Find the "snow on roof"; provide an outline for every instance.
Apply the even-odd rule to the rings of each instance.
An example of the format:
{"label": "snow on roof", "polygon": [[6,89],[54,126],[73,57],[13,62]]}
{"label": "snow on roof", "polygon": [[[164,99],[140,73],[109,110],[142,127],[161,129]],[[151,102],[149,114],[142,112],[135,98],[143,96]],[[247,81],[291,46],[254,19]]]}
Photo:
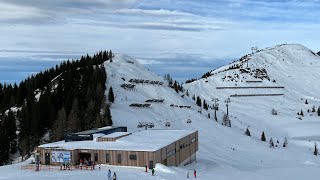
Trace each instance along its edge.
{"label": "snow on roof", "polygon": [[96,142],[95,140],[91,141],[76,141],[70,142],[60,141],[52,143],[41,145],[38,147],[43,148],[58,148],[67,150],[82,149],[86,149],[109,150],[116,150],[139,151],[155,151],[172,143],[173,142],[178,140],[196,131],[184,130],[145,130],[147,131],[142,131],[131,134],[133,135],[126,136],[115,141],[101,142]]}
{"label": "snow on roof", "polygon": [[132,134],[129,132],[116,132],[106,135],[101,136],[101,137],[110,138],[116,138],[122,136]]}

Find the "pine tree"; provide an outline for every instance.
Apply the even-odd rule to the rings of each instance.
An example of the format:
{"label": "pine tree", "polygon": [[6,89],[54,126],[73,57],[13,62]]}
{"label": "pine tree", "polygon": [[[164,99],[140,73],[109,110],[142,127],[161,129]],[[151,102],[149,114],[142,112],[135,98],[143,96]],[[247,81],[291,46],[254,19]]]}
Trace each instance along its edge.
{"label": "pine tree", "polygon": [[67,117],[66,114],[65,109],[63,106],[58,112],[57,118],[54,123],[52,129],[52,135],[51,140],[54,141],[58,141],[63,139],[64,137],[65,132],[66,128],[66,121]]}
{"label": "pine tree", "polygon": [[7,133],[6,129],[2,124],[0,121],[0,143],[1,141],[0,150],[0,166],[6,164],[8,162],[10,154],[9,151],[10,153],[10,142],[8,137],[7,136],[8,133]]}
{"label": "pine tree", "polygon": [[177,82],[175,80],[174,82],[173,87],[176,92],[178,93],[179,91],[179,86]]}
{"label": "pine tree", "polygon": [[[192,97],[192,101],[193,99],[195,102],[196,98],[195,100],[195,95],[193,95]],[[319,107],[320,109],[320,106]]]}
{"label": "pine tree", "polygon": [[15,153],[17,149],[17,135],[16,133],[17,129],[16,124],[16,120],[14,115],[12,111],[10,110],[9,109],[8,115],[4,117],[3,127],[5,127],[6,135],[7,138],[9,138],[10,146],[9,146],[11,155],[12,154]]}
{"label": "pine tree", "polygon": [[261,135],[261,141],[266,141],[266,139],[264,131],[263,131]]}
{"label": "pine tree", "polygon": [[315,106],[312,107],[312,112],[316,112]]}
{"label": "pine tree", "polygon": [[248,127],[247,128],[245,132],[245,135],[250,136],[251,138],[251,134]]}
{"label": "pine tree", "polygon": [[187,88],[186,94],[189,98],[189,93]]}
{"label": "pine tree", "polygon": [[269,142],[270,146],[271,149],[271,147],[274,148],[274,143],[272,138],[271,137]]}
{"label": "pine tree", "polygon": [[303,116],[304,116],[303,110],[301,109],[300,115]]}
{"label": "pine tree", "polygon": [[314,155],[318,156],[316,155],[318,155],[318,151],[316,142],[315,141],[314,148]]}
{"label": "pine tree", "polygon": [[287,147],[288,146],[288,142],[286,137],[285,137],[283,145],[283,147]]}
{"label": "pine tree", "polygon": [[208,117],[210,120],[210,113],[208,113]]}
{"label": "pine tree", "polygon": [[104,124],[102,121],[100,114],[97,114],[95,121],[95,123],[94,127],[96,128],[100,128],[104,126],[103,124]]}
{"label": "pine tree", "polygon": [[110,62],[113,62],[113,55],[111,49],[109,52],[109,56]]}
{"label": "pine tree", "polygon": [[320,107],[319,105],[317,112],[318,116],[320,116]]}
{"label": "pine tree", "polygon": [[197,98],[196,104],[200,107],[201,107],[201,103],[202,105],[200,97],[198,95]]}
{"label": "pine tree", "polygon": [[81,130],[81,124],[79,116],[79,107],[77,98],[75,98],[72,105],[72,108],[68,116],[67,127],[67,132],[77,132]]}
{"label": "pine tree", "polygon": [[308,102],[306,98],[305,104],[308,104]]}
{"label": "pine tree", "polygon": [[110,87],[109,90],[108,99],[110,103],[114,103],[115,98],[114,95],[112,87]]}
{"label": "pine tree", "polygon": [[105,123],[106,123],[107,126],[112,126],[113,124],[111,113],[110,108],[107,104],[103,105],[105,106],[104,109],[104,114],[103,118]]}
{"label": "pine tree", "polygon": [[203,100],[203,108],[206,110],[208,110],[208,106],[205,100]]}

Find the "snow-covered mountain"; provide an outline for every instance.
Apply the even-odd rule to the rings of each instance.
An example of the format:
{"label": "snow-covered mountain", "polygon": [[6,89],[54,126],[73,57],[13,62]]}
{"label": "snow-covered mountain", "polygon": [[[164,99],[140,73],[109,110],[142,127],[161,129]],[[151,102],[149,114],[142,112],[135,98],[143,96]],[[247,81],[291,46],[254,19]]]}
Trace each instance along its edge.
{"label": "snow-covered mountain", "polygon": [[[272,48],[267,48],[243,57],[239,60],[210,72],[211,76],[184,85],[184,89],[189,91],[189,95],[175,92],[164,79],[148,70],[136,60],[124,55],[116,54],[112,61],[104,62],[107,74],[107,90],[112,86],[115,97],[115,101],[111,106],[112,119],[115,126],[128,126],[129,131],[144,130],[137,127],[140,122],[153,122],[156,128],[179,129],[197,129],[199,133],[199,150],[197,154],[197,162],[183,167],[165,167],[157,165],[156,170],[156,176],[152,177],[143,172],[143,168],[115,167],[102,167],[106,169],[110,168],[118,172],[118,176],[124,179],[185,179],[187,171],[191,173],[193,169],[197,169],[198,179],[259,179],[298,179],[319,177],[320,158],[313,155],[314,142],[320,142],[320,118],[316,112],[311,112],[314,105],[316,111],[320,104],[319,81],[320,57],[303,46],[299,45],[282,45]],[[209,108],[209,110],[200,109],[192,99],[193,95],[198,96],[212,106],[214,98],[219,98],[218,123],[213,119],[214,111]],[[103,178],[106,176],[102,173],[74,171],[66,174],[58,172],[58,176],[65,179],[86,179],[92,176]],[[18,179],[17,177],[28,179],[34,178],[34,174],[29,172],[18,174],[12,167],[16,168],[20,165],[0,167],[0,173],[7,173],[4,179]],[[229,112],[232,128],[221,125],[223,116],[226,112],[226,105],[224,101],[230,97]],[[42,172],[36,175],[39,179],[44,178],[56,179],[57,172]],[[272,137],[277,147],[270,149],[268,141]],[[262,131],[266,134],[267,142],[259,141]],[[289,140],[288,148],[281,147],[286,136]],[[244,131],[248,126],[251,132],[251,137],[245,136]],[[302,110],[305,116],[297,115]],[[271,113],[273,108],[277,115]],[[212,118],[207,118],[209,113]]]}
{"label": "snow-covered mountain", "polygon": [[[319,139],[320,118],[312,110],[313,104],[317,110],[320,103],[320,96],[317,89],[320,85],[317,80],[320,76],[318,72],[320,60],[319,56],[300,45],[282,45],[272,48],[267,48],[246,56],[240,60],[211,72],[212,76],[185,85],[184,89],[188,89],[190,96],[182,96],[169,87],[163,79],[146,69],[135,60],[123,55],[116,55],[112,63],[106,62],[105,66],[108,73],[108,84],[112,85],[117,98],[111,109],[114,125],[127,125],[131,131],[135,131],[139,122],[153,122],[156,128],[183,129],[199,129],[199,143],[198,163],[185,167],[187,169],[197,168],[208,178],[225,168],[240,171],[261,171],[266,168],[297,168],[304,169],[311,164],[318,165],[320,161],[312,155],[313,142]],[[212,98],[219,98],[218,124],[212,119],[214,112],[210,109],[198,113],[199,108],[191,98],[194,94],[212,105]],[[226,111],[225,100],[231,96],[231,100],[229,108],[229,112],[232,123],[232,129],[221,125],[222,116]],[[164,99],[163,103],[151,103],[151,108],[134,108],[129,105],[135,103],[142,104],[151,99]],[[267,141],[272,137],[275,141],[280,140],[275,149],[270,149],[268,144],[259,140],[263,130],[266,134]],[[129,79],[135,79],[164,82],[164,85],[152,85],[148,83],[132,83]],[[134,90],[128,90],[122,87],[123,84],[135,84]],[[288,148],[282,148],[282,144],[286,136],[290,144]],[[249,127],[252,137],[250,138],[244,135],[244,130]],[[272,108],[276,110],[278,115],[271,115]],[[191,106],[191,108],[179,108],[174,105],[185,106]],[[304,117],[296,115],[303,109]],[[170,122],[171,126],[166,128],[166,122]],[[192,119],[192,123],[187,123],[188,118]],[[211,120],[206,116],[211,113]],[[308,104],[304,104],[307,99]]]}

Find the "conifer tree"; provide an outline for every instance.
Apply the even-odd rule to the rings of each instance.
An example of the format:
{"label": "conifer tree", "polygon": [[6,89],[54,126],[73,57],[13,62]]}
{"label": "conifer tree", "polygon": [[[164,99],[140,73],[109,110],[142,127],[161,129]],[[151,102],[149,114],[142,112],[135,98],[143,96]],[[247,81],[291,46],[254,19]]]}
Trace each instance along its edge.
{"label": "conifer tree", "polygon": [[114,99],[115,99],[112,87],[110,87],[109,90],[108,99],[110,103],[114,103]]}
{"label": "conifer tree", "polygon": [[208,106],[205,100],[203,100],[203,108],[206,110],[208,110]]}
{"label": "conifer tree", "polygon": [[109,56],[110,62],[113,62],[113,55],[111,49],[109,52]]}
{"label": "conifer tree", "polygon": [[245,135],[250,136],[251,138],[251,134],[248,127],[247,128],[245,132]]}
{"label": "conifer tree", "polygon": [[305,104],[308,104],[308,102],[306,98]]}
{"label": "conifer tree", "polygon": [[96,128],[100,128],[104,126],[104,124],[101,118],[100,114],[97,114],[95,121],[95,123],[94,127]]}
{"label": "conifer tree", "polygon": [[274,143],[272,138],[271,137],[269,142],[270,146],[271,149],[271,147],[274,148]]}
{"label": "conifer tree", "polygon": [[313,112],[317,111],[315,110],[315,106],[312,107],[312,112]]}
{"label": "conifer tree", "polygon": [[283,147],[287,147],[288,146],[288,142],[286,137],[285,137],[283,145]]}
{"label": "conifer tree", "polygon": [[54,141],[58,141],[63,139],[64,137],[65,132],[66,128],[66,118],[67,120],[66,112],[64,107],[62,107],[58,112],[57,118],[54,123],[52,129],[52,133],[51,140]]}
{"label": "conifer tree", "polygon": [[304,116],[303,110],[301,109],[300,115],[303,116]]}
{"label": "conifer tree", "polygon": [[112,126],[113,124],[111,113],[110,108],[107,104],[105,104],[104,111],[104,120],[107,126]]}
{"label": "conifer tree", "polygon": [[202,105],[200,97],[198,95],[197,98],[196,104],[200,107],[201,107],[201,103]]}
{"label": "conifer tree", "polygon": [[261,135],[261,141],[266,141],[266,139],[264,131],[263,131]]}
{"label": "conifer tree", "polygon": [[79,116],[79,107],[77,98],[75,98],[72,105],[72,108],[68,116],[67,127],[67,132],[77,132],[81,130],[81,124]]}
{"label": "conifer tree", "polygon": [[314,148],[314,155],[318,156],[316,155],[318,155],[318,151],[316,142],[315,141]]}
{"label": "conifer tree", "polygon": [[318,116],[320,116],[320,107],[319,105],[317,112]]}

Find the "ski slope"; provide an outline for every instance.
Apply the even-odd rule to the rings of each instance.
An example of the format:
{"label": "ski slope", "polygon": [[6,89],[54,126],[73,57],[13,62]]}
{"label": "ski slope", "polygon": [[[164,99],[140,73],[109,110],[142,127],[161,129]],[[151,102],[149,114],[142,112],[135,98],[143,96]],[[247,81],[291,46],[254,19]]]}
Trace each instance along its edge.
{"label": "ski slope", "polygon": [[[156,169],[156,176],[152,176],[142,168],[103,166],[103,171],[82,171],[62,172],[58,170],[36,172],[18,169],[22,164],[0,167],[0,179],[87,179],[93,177],[97,179],[106,179],[106,169],[116,170],[120,179],[186,179],[186,173],[190,171],[190,178],[193,174],[193,169],[197,169],[198,179],[238,179],[249,180],[314,178],[319,177],[320,158],[312,155],[314,142],[320,140],[320,118],[314,113],[307,113],[307,109],[311,109],[314,104],[317,108],[320,104],[320,94],[317,88],[320,87],[319,77],[320,59],[318,55],[314,55],[310,50],[300,45],[289,44],[265,49],[250,55],[245,58],[211,72],[212,76],[184,85],[184,89],[188,89],[190,97],[179,93],[168,87],[164,79],[145,68],[136,60],[125,55],[118,54],[113,58],[113,62],[105,62],[108,90],[111,85],[115,95],[115,102],[111,107],[112,118],[115,126],[128,126],[128,131],[133,132],[141,130],[137,126],[139,122],[153,122],[156,129],[182,129],[199,131],[199,150],[197,154],[197,162],[183,167],[167,167],[157,164]],[[191,98],[193,94],[206,100],[207,104],[212,105],[212,98],[219,98],[218,123],[213,120],[214,112],[211,108],[207,111],[202,109],[202,114],[198,113],[199,108]],[[235,94],[239,95],[284,94],[277,96],[265,96],[231,97],[229,112],[232,123],[231,128],[221,125],[223,115],[226,111],[225,100]],[[164,99],[163,103],[151,103],[150,108],[139,108],[129,107],[132,103],[144,104],[147,99]],[[163,82],[163,85],[144,83],[131,83],[129,79],[139,79]],[[272,137],[278,147],[269,148],[268,140]],[[121,88],[122,84],[133,84],[136,86],[131,90]],[[267,142],[260,142],[260,136],[263,130],[266,134]],[[282,147],[284,137],[288,138],[289,144],[287,148]],[[302,108],[305,115],[300,121],[297,114]],[[245,136],[244,131],[248,126],[252,137]],[[182,106],[191,106],[191,108],[172,107],[171,104]],[[250,73],[240,73],[247,68],[247,64],[250,69]],[[271,109],[277,110],[278,115],[271,115]],[[264,73],[257,74],[261,69],[265,69]],[[192,119],[192,123],[187,123],[188,118]],[[164,126],[170,121],[170,127]],[[239,67],[228,69],[233,65]],[[216,89],[222,86],[226,89]],[[307,98],[309,104],[304,104]],[[206,117],[210,112],[211,118]],[[285,87],[283,88],[269,88],[271,87]],[[233,87],[246,87],[236,89]],[[279,140],[279,144],[275,141]]]}

